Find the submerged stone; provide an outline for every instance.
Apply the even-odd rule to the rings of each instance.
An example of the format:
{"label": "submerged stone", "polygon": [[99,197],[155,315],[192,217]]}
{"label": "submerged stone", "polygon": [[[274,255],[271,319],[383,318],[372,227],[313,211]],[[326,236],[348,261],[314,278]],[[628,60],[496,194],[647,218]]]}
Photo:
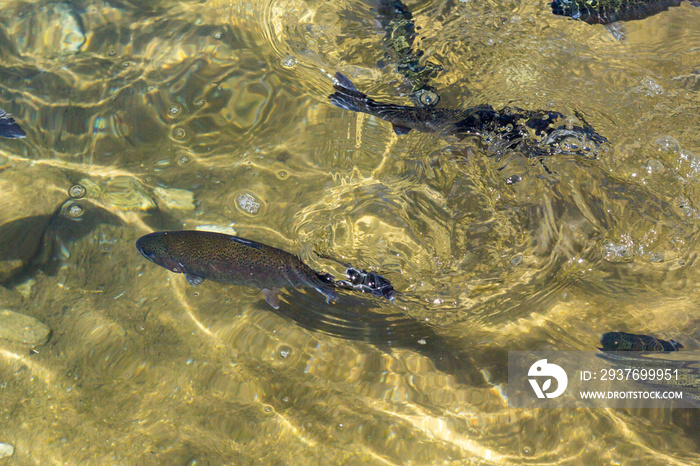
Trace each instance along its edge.
{"label": "submerged stone", "polygon": [[188,211],[194,210],[195,207],[194,202],[194,195],[192,192],[182,189],[157,187],[152,190],[159,200],[169,209],[174,209]]}
{"label": "submerged stone", "polygon": [[13,445],[5,443],[0,443],[0,459],[12,456],[14,452],[14,448]]}
{"label": "submerged stone", "polygon": [[35,346],[43,344],[47,341],[50,333],[50,328],[40,321],[32,317],[9,310],[0,310],[0,338],[14,342]]}
{"label": "submerged stone", "polygon": [[90,197],[101,200],[110,204],[120,211],[146,211],[157,207],[155,202],[147,191],[139,181],[132,177],[122,176],[117,176],[108,180],[102,180],[82,179],[79,183],[90,193]]}

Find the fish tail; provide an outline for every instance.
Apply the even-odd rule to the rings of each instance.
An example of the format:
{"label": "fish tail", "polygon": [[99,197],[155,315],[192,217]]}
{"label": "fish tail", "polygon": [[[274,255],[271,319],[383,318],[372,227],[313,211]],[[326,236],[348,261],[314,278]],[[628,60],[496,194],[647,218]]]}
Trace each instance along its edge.
{"label": "fish tail", "polygon": [[371,107],[375,102],[365,94],[359,91],[349,79],[337,71],[334,78],[334,89],[337,91],[329,96],[330,102],[337,107],[356,112],[371,113]]}
{"label": "fish tail", "polygon": [[684,347],[681,343],[677,341],[672,339],[667,342],[663,342],[668,344],[663,346],[666,351],[677,351],[684,348]]}
{"label": "fish tail", "polygon": [[411,131],[415,126],[417,116],[415,114],[416,110],[421,110],[414,107],[397,105],[386,103],[377,102],[358,90],[349,79],[340,73],[336,73],[334,80],[335,93],[330,95],[329,99],[332,104],[340,108],[357,112],[366,113],[382,119],[391,122],[395,133],[398,135],[404,135]]}
{"label": "fish tail", "polygon": [[26,134],[23,130],[7,112],[0,108],[0,137],[8,138],[13,139],[26,137]]}

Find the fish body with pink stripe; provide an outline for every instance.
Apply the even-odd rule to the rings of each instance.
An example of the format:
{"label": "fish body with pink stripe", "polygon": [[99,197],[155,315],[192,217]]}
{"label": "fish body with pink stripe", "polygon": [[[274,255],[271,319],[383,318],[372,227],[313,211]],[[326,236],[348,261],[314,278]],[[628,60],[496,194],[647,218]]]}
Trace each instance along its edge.
{"label": "fish body with pink stripe", "polygon": [[316,272],[301,261],[298,257],[279,249],[247,239],[219,233],[200,231],[166,231],[152,233],[141,237],[136,243],[137,250],[150,261],[175,273],[183,273],[188,282],[194,286],[201,284],[205,279],[225,283],[260,288],[267,302],[276,310],[279,306],[278,294],[281,288],[290,286],[296,288],[313,288],[325,296],[327,301],[331,300],[335,301],[338,297],[334,288],[332,276]]}

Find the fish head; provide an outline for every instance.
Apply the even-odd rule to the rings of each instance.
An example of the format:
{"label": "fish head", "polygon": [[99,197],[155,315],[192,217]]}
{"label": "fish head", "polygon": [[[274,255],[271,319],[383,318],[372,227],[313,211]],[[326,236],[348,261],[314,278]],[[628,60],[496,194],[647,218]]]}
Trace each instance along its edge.
{"label": "fish head", "polygon": [[620,346],[624,343],[624,338],[622,332],[609,332],[602,335],[600,343],[605,351],[614,351],[618,350]]}
{"label": "fish head", "polygon": [[174,255],[172,249],[169,245],[169,241],[168,232],[156,232],[143,236],[136,241],[136,248],[145,258],[154,263],[175,273],[185,273],[185,269],[182,263]]}

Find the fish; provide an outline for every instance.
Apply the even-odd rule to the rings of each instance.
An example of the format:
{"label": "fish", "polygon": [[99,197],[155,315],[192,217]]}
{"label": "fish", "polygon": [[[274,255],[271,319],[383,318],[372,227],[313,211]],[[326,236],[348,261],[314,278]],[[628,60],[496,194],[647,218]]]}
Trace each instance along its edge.
{"label": "fish", "polygon": [[601,351],[631,351],[654,352],[672,352],[684,348],[682,344],[673,340],[667,341],[647,335],[626,333],[624,332],[609,332],[602,335],[600,342],[602,346]]}
{"label": "fish", "polygon": [[0,108],[0,137],[12,139],[25,138],[26,134],[19,124],[4,110]]}
{"label": "fish", "polygon": [[[648,335],[619,332],[609,332],[602,335],[600,342],[602,346],[601,351],[596,356],[611,363],[613,369],[618,369],[630,371],[644,371],[656,373],[670,371],[674,376],[634,380],[649,388],[682,391],[682,401],[688,408],[700,408],[700,353],[696,351],[675,354],[685,347],[675,340],[667,341]],[[651,358],[649,353],[654,353]]]}
{"label": "fish", "polygon": [[[591,24],[601,24],[605,25],[620,21],[627,21],[640,20],[667,10],[671,7],[679,7],[683,0],[554,0],[551,4],[553,14],[568,17]],[[692,5],[699,6],[700,2],[692,1]]]}
{"label": "fish", "polygon": [[376,272],[367,272],[366,270],[355,267],[328,255],[316,253],[319,258],[330,260],[344,266],[345,270],[346,279],[334,281],[334,285],[339,288],[357,291],[361,293],[369,293],[375,296],[385,298],[393,303],[396,297],[396,293],[390,281]]}
{"label": "fish", "polygon": [[136,248],[146,259],[174,273],[182,273],[191,285],[198,286],[207,279],[217,282],[260,288],[267,302],[273,309],[279,309],[279,297],[280,289],[287,286],[294,288],[308,287],[314,289],[323,295],[327,302],[337,300],[338,296],[334,288],[332,275],[317,273],[305,264],[296,256],[282,250],[251,240],[235,236],[212,232],[183,230],[185,231],[164,231],[147,234],[136,241]]}
{"label": "fish", "polygon": [[429,84],[430,80],[443,70],[443,67],[430,61],[421,60],[425,52],[413,45],[418,34],[411,11],[401,0],[379,0],[377,6],[377,20],[386,33],[383,41],[387,50],[386,57],[396,63],[397,70],[411,86],[414,100],[419,106],[433,106],[437,104],[440,98],[435,87]]}
{"label": "fish", "polygon": [[369,293],[379,297],[382,297],[390,301],[394,301],[396,293],[392,285],[387,279],[375,272],[368,272],[362,269],[358,269],[353,267],[347,267],[345,273],[348,280],[339,280],[335,282],[336,286],[365,293]]}
{"label": "fish", "polygon": [[[505,148],[521,150],[526,157],[537,157],[558,154],[575,154],[595,158],[595,149],[606,143],[607,139],[600,135],[580,116],[577,117],[584,122],[582,126],[567,126],[564,114],[556,112],[522,110],[514,107],[506,107],[498,111],[489,105],[482,105],[463,110],[448,109],[431,107],[417,107],[378,102],[359,91],[349,79],[338,72],[334,78],[334,93],[329,96],[330,103],[342,109],[369,114],[391,123],[394,131],[398,135],[404,135],[413,130],[421,132],[463,138],[468,136],[497,137],[505,142]],[[534,132],[535,138],[530,134]]]}
{"label": "fish", "polygon": [[[367,342],[385,351],[398,347],[413,350],[433,360],[437,369],[454,375],[458,381],[475,386],[486,386],[484,376],[468,353],[461,350],[456,342],[438,332],[436,328],[410,316],[394,311],[394,305],[388,312],[378,304],[387,302],[364,297],[368,294],[389,294],[390,283],[377,274],[373,275],[354,269],[348,273],[348,278],[359,283],[372,282],[359,290],[337,285],[332,275],[319,273],[310,268],[297,257],[287,252],[255,241],[226,234],[202,231],[164,231],[147,234],[136,241],[136,249],[148,260],[175,273],[183,273],[190,284],[197,286],[207,279],[218,282],[260,288],[267,302],[276,314],[306,329],[346,340]],[[325,298],[325,303],[313,299],[314,294],[303,293],[302,288],[314,288]],[[280,308],[278,295],[284,286],[287,300],[284,309]]]}

